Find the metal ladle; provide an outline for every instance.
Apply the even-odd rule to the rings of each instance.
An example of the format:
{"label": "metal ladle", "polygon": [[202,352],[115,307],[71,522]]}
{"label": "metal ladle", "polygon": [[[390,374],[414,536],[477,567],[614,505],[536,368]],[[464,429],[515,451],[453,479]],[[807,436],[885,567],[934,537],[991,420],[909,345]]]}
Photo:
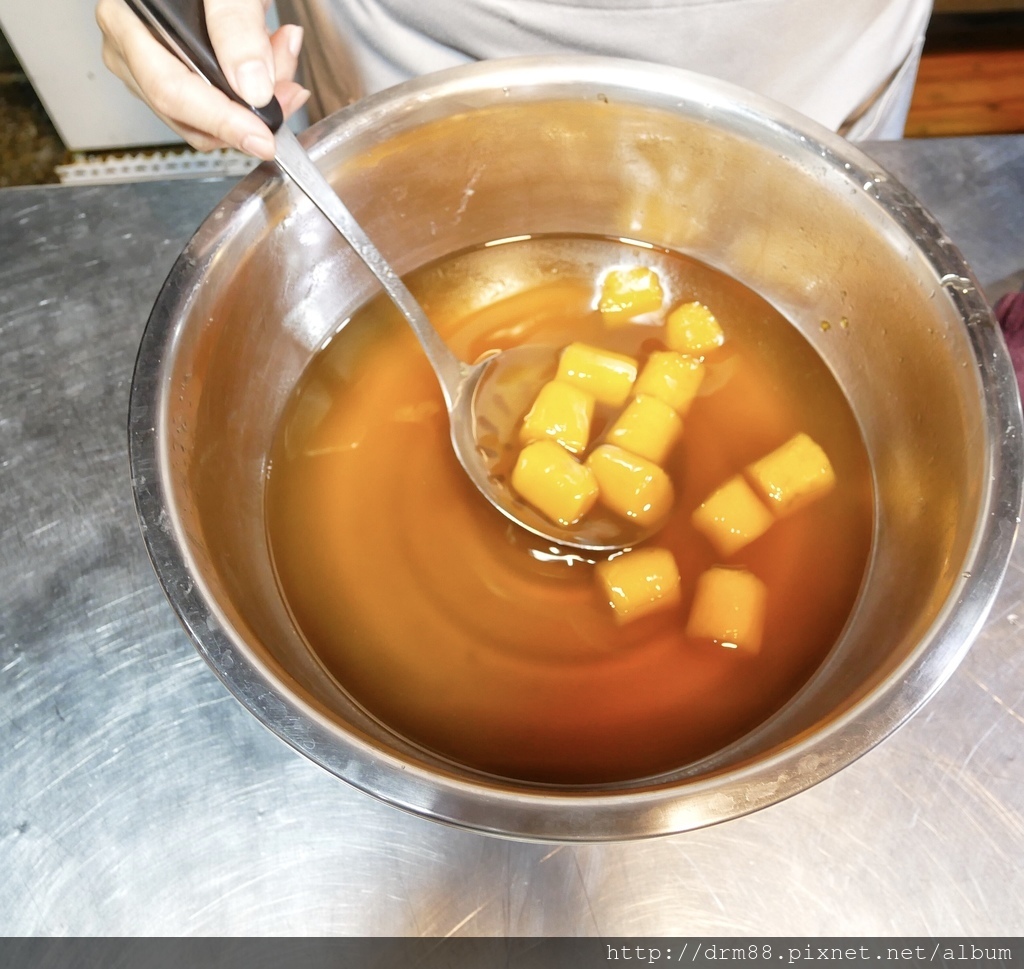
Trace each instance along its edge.
{"label": "metal ladle", "polygon": [[438,379],[448,412],[452,445],[459,462],[482,495],[507,518],[533,534],[560,546],[595,552],[611,552],[637,544],[651,531],[627,522],[613,522],[603,516],[565,527],[555,524],[518,498],[501,475],[496,475],[477,441],[482,408],[478,390],[482,384],[501,387],[501,372],[536,371],[538,363],[553,356],[551,347],[524,346],[490,354],[471,365],[460,361],[446,345],[411,292],[363,230],[284,122],[283,113],[276,97],[263,107],[248,106],[232,89],[218,63],[207,31],[202,0],[128,0],[129,5],[165,46],[202,78],[265,122],[275,136],[275,161],[326,217],[369,268],[416,335]]}

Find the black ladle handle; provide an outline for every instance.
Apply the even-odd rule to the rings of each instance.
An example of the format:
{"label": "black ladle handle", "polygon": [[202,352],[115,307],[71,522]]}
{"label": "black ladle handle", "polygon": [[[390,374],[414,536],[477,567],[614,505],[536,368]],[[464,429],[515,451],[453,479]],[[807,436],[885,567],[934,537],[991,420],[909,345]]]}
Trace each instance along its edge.
{"label": "black ladle handle", "polygon": [[127,0],[128,4],[166,47],[202,78],[236,102],[249,109],[275,133],[284,121],[282,109],[275,96],[267,105],[259,107],[248,104],[231,88],[216,58],[206,24],[203,0]]}

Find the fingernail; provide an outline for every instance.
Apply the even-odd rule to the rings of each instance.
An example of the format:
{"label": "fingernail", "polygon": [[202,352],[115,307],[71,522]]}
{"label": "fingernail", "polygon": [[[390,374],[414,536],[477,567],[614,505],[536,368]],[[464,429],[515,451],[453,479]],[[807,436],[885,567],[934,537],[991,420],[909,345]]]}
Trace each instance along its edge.
{"label": "fingernail", "polygon": [[292,111],[296,111],[306,104],[311,95],[311,91],[304,88],[296,96],[292,105]]}
{"label": "fingernail", "polygon": [[248,134],[241,140],[241,149],[246,153],[265,160],[269,160],[273,158],[275,153],[275,144],[273,138],[265,135],[260,135]]}
{"label": "fingernail", "polygon": [[250,104],[259,107],[266,105],[274,95],[274,86],[266,65],[259,61],[253,60],[246,62],[239,66],[236,72],[237,89],[239,94]]}
{"label": "fingernail", "polygon": [[304,29],[299,25],[291,25],[287,37],[287,46],[291,56],[297,58],[300,54],[304,37]]}

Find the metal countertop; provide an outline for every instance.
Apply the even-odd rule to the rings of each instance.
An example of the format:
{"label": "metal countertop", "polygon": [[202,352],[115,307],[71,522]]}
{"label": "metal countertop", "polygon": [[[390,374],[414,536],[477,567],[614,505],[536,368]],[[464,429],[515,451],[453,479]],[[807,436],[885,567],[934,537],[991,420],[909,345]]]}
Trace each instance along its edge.
{"label": "metal countertop", "polygon": [[[241,708],[199,658],[162,594],[136,525],[126,454],[126,410],[135,351],[159,285],[190,235],[230,186],[225,180],[80,188],[50,187],[0,190],[0,872],[0,934],[627,935],[1017,935],[1024,923],[1024,549],[1018,542],[1006,580],[980,638],[952,678],[921,712],[881,746],[818,787],[752,816],[693,833],[642,843],[557,847],[503,841],[413,818],[355,791],[290,750]],[[876,144],[864,147],[920,197],[960,247],[992,298],[1007,290],[1024,265],[1024,136]]]}

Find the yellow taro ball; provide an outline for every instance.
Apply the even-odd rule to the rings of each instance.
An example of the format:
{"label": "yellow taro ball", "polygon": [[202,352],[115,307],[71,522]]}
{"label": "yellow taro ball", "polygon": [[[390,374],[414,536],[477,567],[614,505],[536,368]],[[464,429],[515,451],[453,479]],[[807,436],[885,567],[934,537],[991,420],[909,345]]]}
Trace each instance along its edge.
{"label": "yellow taro ball", "polygon": [[551,381],[543,386],[523,422],[520,433],[520,443],[526,444],[545,439],[553,440],[574,453],[581,453],[587,446],[595,403],[593,396],[577,387],[557,381]]}
{"label": "yellow taro ball", "polygon": [[545,440],[528,444],[520,453],[511,476],[511,486],[522,498],[554,522],[566,526],[576,523],[592,508],[598,497],[598,487],[595,475],[588,467],[579,463],[569,452],[553,441]]}
{"label": "yellow taro ball", "polygon": [[603,444],[592,452],[585,463],[594,471],[600,491],[600,501],[613,512],[644,526],[657,523],[667,515],[673,505],[674,493],[670,477],[655,463],[630,453],[615,445]]}
{"label": "yellow taro ball", "polygon": [[598,563],[595,568],[597,578],[618,623],[623,623],[677,604],[680,599],[680,577],[674,557],[667,549],[645,548],[625,553],[610,560]]}
{"label": "yellow taro ball", "polygon": [[682,431],[682,421],[674,409],[657,397],[638,394],[627,406],[606,434],[606,441],[641,457],[647,458],[659,465],[664,461]]}
{"label": "yellow taro ball", "polygon": [[691,302],[680,305],[669,314],[666,323],[665,341],[670,349],[684,353],[701,354],[721,346],[724,342],[724,334],[717,320],[708,307],[698,302]]}
{"label": "yellow taro ball", "polygon": [[829,492],[835,485],[835,474],[827,456],[820,446],[805,433],[798,433],[783,445],[747,468],[747,474],[754,485],[777,516],[785,515],[802,507]]}
{"label": "yellow taro ball", "polygon": [[726,647],[737,648],[756,653],[761,648],[767,594],[765,584],[751,573],[744,570],[715,566],[699,576],[686,628],[686,635],[693,638],[710,639]]}
{"label": "yellow taro ball", "polygon": [[634,385],[634,395],[648,394],[659,398],[681,415],[686,413],[698,391],[704,376],[704,364],[699,360],[674,351],[654,351],[649,357]]}
{"label": "yellow taro ball", "polygon": [[658,275],[654,270],[646,267],[632,267],[612,270],[606,276],[603,282],[598,307],[605,321],[612,324],[625,323],[634,317],[662,309],[663,293]]}
{"label": "yellow taro ball", "polygon": [[597,401],[613,406],[621,406],[628,397],[637,376],[637,362],[630,357],[581,343],[573,343],[564,348],[560,356],[556,379],[577,387],[593,395]]}
{"label": "yellow taro ball", "polygon": [[692,521],[696,529],[706,536],[721,556],[729,556],[762,535],[773,524],[774,518],[741,475],[736,475],[711,494],[693,513]]}

